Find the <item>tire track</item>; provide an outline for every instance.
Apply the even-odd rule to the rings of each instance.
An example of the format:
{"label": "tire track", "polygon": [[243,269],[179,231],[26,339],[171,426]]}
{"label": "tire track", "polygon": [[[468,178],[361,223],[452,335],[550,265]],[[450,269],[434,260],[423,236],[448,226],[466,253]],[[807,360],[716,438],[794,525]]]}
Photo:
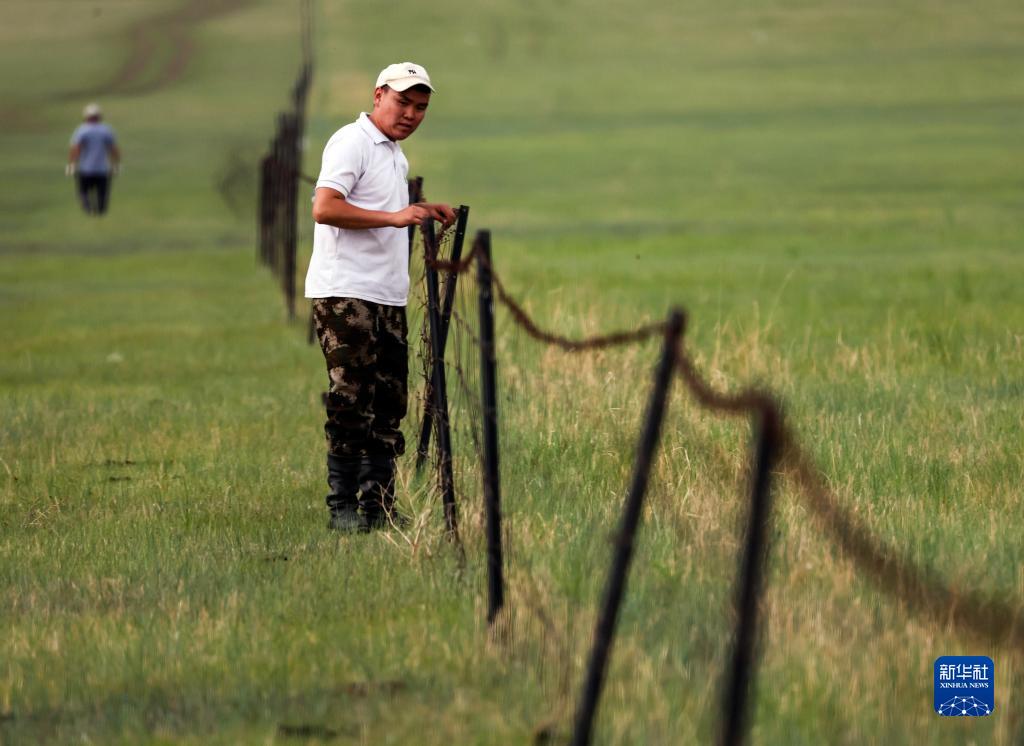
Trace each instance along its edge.
{"label": "tire track", "polygon": [[145,95],[167,87],[178,81],[186,70],[195,52],[194,28],[205,21],[234,12],[249,4],[252,0],[187,0],[181,6],[140,20],[127,27],[123,34],[130,45],[130,52],[119,68],[108,81],[95,87],[66,92],[62,98],[77,98],[104,95]]}

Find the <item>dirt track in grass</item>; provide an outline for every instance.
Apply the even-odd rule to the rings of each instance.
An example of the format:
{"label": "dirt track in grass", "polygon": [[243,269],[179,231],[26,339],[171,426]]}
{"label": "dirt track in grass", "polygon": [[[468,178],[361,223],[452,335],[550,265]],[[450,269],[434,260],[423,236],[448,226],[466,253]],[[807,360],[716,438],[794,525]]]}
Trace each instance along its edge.
{"label": "dirt track in grass", "polygon": [[207,20],[234,12],[249,4],[251,0],[187,0],[178,7],[140,20],[128,26],[123,32],[130,52],[109,80],[102,84],[85,90],[71,91],[64,95],[69,98],[101,95],[141,95],[151,93],[174,84],[183,76],[195,52],[194,28]]}

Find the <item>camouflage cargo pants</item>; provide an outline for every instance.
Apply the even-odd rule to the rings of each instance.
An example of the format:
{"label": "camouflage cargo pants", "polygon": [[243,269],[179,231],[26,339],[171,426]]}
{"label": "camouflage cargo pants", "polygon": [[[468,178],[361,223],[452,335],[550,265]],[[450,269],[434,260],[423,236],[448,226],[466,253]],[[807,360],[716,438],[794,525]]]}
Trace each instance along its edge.
{"label": "camouflage cargo pants", "polygon": [[408,347],[405,308],[380,304],[359,299],[334,297],[313,300],[313,313],[316,332],[326,360],[330,386],[326,399],[327,418],[325,428],[329,454],[345,457],[381,457],[392,458],[404,454],[405,444],[400,424],[407,411]]}

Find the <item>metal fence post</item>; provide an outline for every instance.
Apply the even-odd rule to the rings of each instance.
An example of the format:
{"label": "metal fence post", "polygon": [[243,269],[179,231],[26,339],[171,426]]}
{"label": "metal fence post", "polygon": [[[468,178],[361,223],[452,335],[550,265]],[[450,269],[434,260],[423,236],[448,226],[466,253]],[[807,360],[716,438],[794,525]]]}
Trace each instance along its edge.
{"label": "metal fence post", "polygon": [[450,538],[458,541],[457,524],[457,513],[455,499],[446,384],[444,354],[440,333],[439,293],[437,273],[428,260],[436,258],[437,248],[433,220],[426,220],[423,225],[426,258],[426,280],[428,295],[428,313],[432,353],[432,378],[434,409],[437,431],[437,441],[439,452],[439,482],[445,519]]}
{"label": "metal fence post", "polygon": [[272,162],[269,154],[260,160],[259,205],[259,255],[262,265],[269,265],[270,237],[271,212],[272,208],[272,189],[271,182]]}
{"label": "metal fence post", "polygon": [[295,318],[298,227],[298,204],[303,142],[306,119],[306,106],[313,68],[312,5],[311,0],[303,0],[300,7],[302,62],[299,73],[290,91],[291,110],[278,113],[276,128],[267,153],[260,162],[260,177],[258,198],[259,220],[259,253],[262,263],[268,266],[278,282],[283,293],[289,320]]}
{"label": "metal fence post", "polygon": [[[419,176],[408,180],[408,185],[409,203],[412,204],[422,201],[423,197],[423,176]],[[409,253],[409,262],[411,263],[412,253],[417,225],[411,225],[408,227]]]}
{"label": "metal fence post", "polygon": [[615,551],[605,587],[583,689],[577,709],[572,746],[585,746],[590,743],[594,718],[613,641],[618,613],[625,590],[625,586],[649,475],[659,438],[666,407],[667,397],[676,362],[683,325],[683,314],[678,310],[673,310],[669,315],[661,358],[658,365],[634,468],[630,490],[623,507],[621,522],[616,536]]}
{"label": "metal fence post", "polygon": [[282,268],[282,285],[289,320],[295,317],[297,230],[297,208],[300,147],[299,140],[299,115],[297,111],[286,118],[287,126],[285,133],[285,148],[288,160],[284,194],[285,231],[284,254]]}
{"label": "metal fence post", "polygon": [[496,350],[494,326],[490,231],[479,231],[474,244],[477,255],[482,406],[483,414],[483,453],[484,459],[483,482],[486,522],[488,583],[488,600],[487,621],[490,626],[504,603],[503,558],[502,560],[499,454],[497,420]]}
{"label": "metal fence post", "polygon": [[738,746],[745,740],[747,721],[747,706],[756,673],[755,651],[758,631],[758,610],[767,556],[767,531],[770,513],[771,469],[778,452],[778,426],[777,413],[772,405],[765,405],[757,421],[752,463],[751,497],[745,546],[736,587],[735,605],[737,618],[730,669],[726,676],[723,704],[721,746]]}
{"label": "metal fence post", "polygon": [[[429,454],[429,443],[433,422],[433,411],[431,403],[433,399],[432,384],[427,380],[425,395],[425,404],[417,450],[416,470],[421,471]],[[443,303],[441,309],[440,327],[441,351],[445,353],[451,315],[453,310],[458,273],[449,272],[445,282]],[[468,206],[463,205],[458,208],[451,254],[448,260],[457,263],[461,257],[469,211]]]}

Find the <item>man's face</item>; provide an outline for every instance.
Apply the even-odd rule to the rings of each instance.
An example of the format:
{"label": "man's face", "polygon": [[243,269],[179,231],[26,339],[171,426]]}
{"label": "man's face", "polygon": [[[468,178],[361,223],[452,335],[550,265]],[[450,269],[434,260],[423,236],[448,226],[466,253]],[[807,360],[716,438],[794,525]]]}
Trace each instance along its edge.
{"label": "man's face", "polygon": [[375,90],[374,99],[374,106],[371,118],[376,127],[388,138],[395,141],[403,140],[411,135],[423,120],[429,103],[430,93],[408,90],[401,92],[382,87]]}

